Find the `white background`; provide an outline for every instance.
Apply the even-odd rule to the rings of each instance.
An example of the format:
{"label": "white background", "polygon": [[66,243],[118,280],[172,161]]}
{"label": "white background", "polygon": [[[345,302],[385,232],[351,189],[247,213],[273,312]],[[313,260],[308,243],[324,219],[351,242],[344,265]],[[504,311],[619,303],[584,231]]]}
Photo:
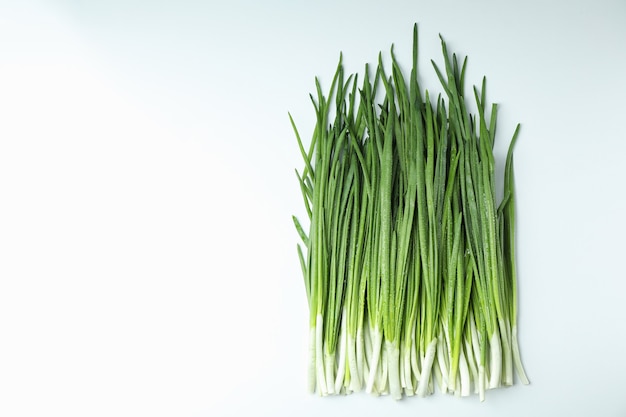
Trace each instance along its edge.
{"label": "white background", "polygon": [[[381,416],[529,416],[626,416],[625,190],[626,5],[624,1],[285,1],[40,1],[0,2],[0,416]],[[445,37],[451,50],[469,56],[468,83],[477,83],[487,74],[489,100],[500,102],[499,138],[504,145],[518,121],[523,125],[516,152],[521,352],[532,385],[487,392],[487,402],[438,395],[401,401],[357,395],[325,399],[306,393],[307,306],[295,248],[298,239],[289,216],[304,213],[293,169],[302,165],[286,112],[291,112],[304,136],[310,138],[314,115],[308,96],[317,75],[326,87],[342,50],[348,72],[360,71],[394,43],[399,61],[409,64],[412,23],[419,22],[422,85],[440,91],[428,59],[441,62],[438,33]]]}

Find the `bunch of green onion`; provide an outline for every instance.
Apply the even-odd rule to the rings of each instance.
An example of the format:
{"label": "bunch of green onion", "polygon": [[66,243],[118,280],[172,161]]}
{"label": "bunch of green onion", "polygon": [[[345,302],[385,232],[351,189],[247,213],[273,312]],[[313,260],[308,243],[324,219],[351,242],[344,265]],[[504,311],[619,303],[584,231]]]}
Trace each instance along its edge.
{"label": "bunch of green onion", "polygon": [[373,78],[367,65],[360,85],[357,75],[345,77],[341,58],[327,97],[316,78],[317,97],[312,96],[317,122],[307,151],[290,115],[304,163],[303,171],[296,171],[310,225],[308,235],[295,215],[295,225],[303,243],[297,247],[310,311],[310,346],[309,389],[323,395],[352,393],[363,390],[372,394],[389,394],[395,399],[414,395],[427,396],[436,390],[464,397],[477,392],[482,402],[487,389],[512,385],[515,371],[524,385],[528,383],[520,358],[517,336],[517,308],[515,246],[515,201],[512,151],[520,126],[515,130],[505,162],[503,200],[496,205],[494,148],[497,104],[487,107],[484,77],[481,88],[472,90],[479,114],[470,114],[464,93],[465,58],[460,66],[455,54],[450,57],[443,41],[444,72],[432,62],[447,97],[431,98],[427,90],[421,90],[418,78],[417,25],[414,29],[412,67],[408,80],[403,75],[391,48],[391,71],[386,73],[380,54]]}

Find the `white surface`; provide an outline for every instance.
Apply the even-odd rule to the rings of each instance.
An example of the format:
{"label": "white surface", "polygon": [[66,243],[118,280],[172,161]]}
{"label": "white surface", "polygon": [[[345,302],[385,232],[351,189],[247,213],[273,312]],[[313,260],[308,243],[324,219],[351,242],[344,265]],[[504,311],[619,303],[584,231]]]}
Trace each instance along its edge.
{"label": "white surface", "polygon": [[[427,416],[626,415],[626,362],[624,240],[626,234],[624,180],[626,93],[626,4],[622,1],[393,1],[335,2],[255,1],[212,2],[123,0],[100,2],[26,1],[0,3],[0,415],[5,416],[342,416]],[[358,71],[394,42],[399,60],[409,63],[412,23],[420,27],[423,84],[438,90],[428,59],[440,60],[438,33],[444,34],[451,50],[469,56],[468,83],[477,83],[487,74],[489,100],[501,103],[499,132],[506,141],[519,120],[524,126],[516,151],[521,352],[532,385],[488,392],[486,403],[440,395],[398,402],[364,395],[322,399],[306,393],[307,310],[290,215],[304,213],[293,169],[302,165],[286,114],[290,110],[306,138],[311,132],[313,112],[308,99],[316,74],[327,84],[342,49],[348,71]]]}

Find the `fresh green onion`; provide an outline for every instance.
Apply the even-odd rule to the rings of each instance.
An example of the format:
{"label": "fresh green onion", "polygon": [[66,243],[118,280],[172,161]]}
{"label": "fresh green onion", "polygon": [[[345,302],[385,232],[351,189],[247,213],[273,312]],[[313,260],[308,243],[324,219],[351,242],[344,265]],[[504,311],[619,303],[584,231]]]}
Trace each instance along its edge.
{"label": "fresh green onion", "polygon": [[[449,54],[442,37],[443,71],[432,62],[446,96],[434,98],[420,87],[418,72],[418,38],[416,25],[413,34],[413,63],[409,78],[405,78],[391,48],[391,72],[387,73],[380,54],[373,79],[366,64],[362,85],[356,75],[345,77],[341,57],[327,96],[316,78],[316,96],[311,96],[317,122],[307,151],[291,115],[290,119],[305,166],[296,176],[308,218],[308,230],[294,215],[293,222],[302,243],[296,246],[310,312],[309,389],[323,395],[352,393],[363,390],[374,395],[389,394],[395,399],[414,395],[427,396],[436,390],[465,397],[474,392],[484,401],[486,390],[513,384],[514,371],[525,385],[528,381],[522,364],[517,333],[518,304],[515,253],[515,195],[513,169],[513,148],[519,133],[518,125],[511,141],[505,162],[503,199],[496,204],[494,153],[497,105],[493,103],[487,113],[486,80],[473,90],[478,115],[469,113],[464,93],[467,57],[461,62]],[[382,101],[377,101],[379,87],[384,89]]]}

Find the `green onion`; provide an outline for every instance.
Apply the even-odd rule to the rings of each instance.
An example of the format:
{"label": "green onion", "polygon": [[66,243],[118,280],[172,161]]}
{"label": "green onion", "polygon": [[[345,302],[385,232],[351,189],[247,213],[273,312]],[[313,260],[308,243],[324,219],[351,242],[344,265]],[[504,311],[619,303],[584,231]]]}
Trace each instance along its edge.
{"label": "green onion", "polygon": [[[464,94],[466,57],[460,67],[456,55],[450,57],[442,37],[444,72],[432,63],[446,96],[434,98],[420,87],[418,72],[418,38],[416,25],[413,34],[413,63],[409,78],[405,78],[391,48],[391,72],[387,74],[380,54],[373,79],[366,64],[362,85],[357,83],[358,75],[345,77],[341,56],[327,96],[316,78],[316,96],[311,96],[317,122],[307,151],[293,119],[289,116],[305,166],[296,176],[308,218],[308,236],[303,225],[294,215],[293,222],[302,243],[296,246],[310,312],[309,389],[323,395],[352,393],[363,390],[374,395],[389,394],[395,399],[414,395],[427,396],[436,390],[465,397],[474,392],[484,401],[486,390],[513,384],[514,371],[525,385],[528,381],[522,364],[517,333],[517,279],[515,257],[515,196],[513,169],[513,149],[520,127],[516,128],[505,160],[503,200],[496,204],[494,153],[497,105],[491,105],[488,117],[485,79],[473,92],[478,114],[469,113]],[[377,89],[384,88],[382,101],[377,101]]]}

